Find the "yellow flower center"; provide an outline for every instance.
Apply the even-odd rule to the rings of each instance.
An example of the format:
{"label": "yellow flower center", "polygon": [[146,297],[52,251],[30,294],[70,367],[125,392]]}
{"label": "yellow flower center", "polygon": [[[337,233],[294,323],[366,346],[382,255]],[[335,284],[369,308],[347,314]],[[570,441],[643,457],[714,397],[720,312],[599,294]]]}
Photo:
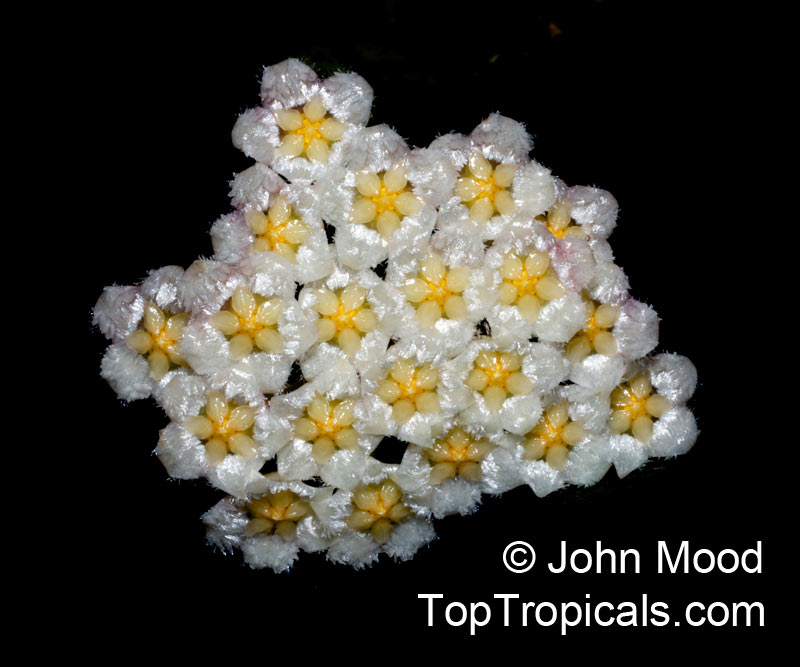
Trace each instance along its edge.
{"label": "yellow flower center", "polygon": [[402,502],[402,492],[395,482],[388,479],[379,484],[364,486],[354,491],[352,500],[355,510],[347,517],[346,522],[351,529],[362,532],[369,532],[377,543],[383,543],[388,540],[394,527],[410,515],[410,509]]}
{"label": "yellow flower center", "polygon": [[544,458],[551,467],[558,470],[562,469],[566,466],[570,448],[586,438],[587,433],[580,422],[572,421],[569,417],[569,405],[565,400],[548,408],[543,414],[540,420],[529,434],[524,446],[524,458],[528,460],[539,460]]}
{"label": "yellow flower center", "polygon": [[361,346],[361,336],[373,330],[377,324],[377,318],[366,301],[367,290],[355,283],[341,290],[333,291],[322,289],[316,291],[317,297],[313,307],[320,315],[317,322],[318,342],[335,341],[346,354],[355,354]]}
{"label": "yellow flower center", "polygon": [[311,505],[289,489],[275,493],[266,495],[247,503],[246,508],[251,518],[245,529],[246,535],[267,534],[275,533],[285,540],[292,540],[296,535],[296,523],[311,512]]}
{"label": "yellow flower center", "polygon": [[462,294],[469,284],[470,269],[466,267],[447,267],[441,257],[433,252],[421,264],[419,274],[405,283],[404,290],[406,299],[416,307],[416,320],[424,327],[433,326],[443,315],[450,319],[463,320],[467,313],[467,306]]}
{"label": "yellow flower center", "polygon": [[381,173],[360,172],[354,177],[357,190],[351,211],[350,221],[355,224],[362,224],[377,230],[383,238],[388,238],[400,228],[402,219],[406,216],[413,216],[420,210],[421,202],[408,188],[407,170],[404,164],[396,165]]}
{"label": "yellow flower center", "polygon": [[514,366],[519,367],[517,363],[509,364],[506,359],[502,358],[501,354],[498,353],[493,355],[493,359],[487,363],[482,360],[480,367],[487,377],[487,386],[500,386],[505,387],[506,381],[513,371],[512,368]]}
{"label": "yellow flower center", "polygon": [[430,281],[421,273],[418,278],[423,281],[423,282],[427,288],[427,293],[423,300],[436,303],[443,308],[446,300],[449,296],[457,294],[457,292],[449,290],[446,285],[446,277],[437,282]]}
{"label": "yellow flower center", "polygon": [[646,407],[647,398],[649,398],[649,393],[641,398],[635,395],[629,386],[623,385],[616,390],[613,399],[613,404],[615,409],[624,411],[632,421],[639,417],[646,416],[648,413]]}
{"label": "yellow flower center", "polygon": [[329,116],[320,95],[316,95],[300,109],[284,109],[276,111],[276,119],[281,131],[281,142],[277,150],[278,155],[291,158],[305,155],[312,161],[326,163],[328,158],[330,144],[341,139],[345,130],[344,124]]}
{"label": "yellow flower center", "polygon": [[457,427],[452,430],[442,439],[436,440],[431,448],[424,450],[425,455],[433,463],[430,479],[434,485],[457,476],[473,481],[479,481],[482,477],[480,463],[494,447],[485,439],[474,440],[461,427]]}
{"label": "yellow flower center", "polygon": [[523,263],[522,270],[518,277],[510,281],[517,291],[517,298],[525,294],[536,295],[536,287],[543,275],[529,275]]}
{"label": "yellow flower center", "polygon": [[512,184],[517,171],[517,165],[510,163],[495,165],[485,158],[481,153],[476,151],[470,156],[468,164],[464,169],[456,185],[456,192],[464,203],[469,207],[471,218],[479,222],[484,222],[493,216],[495,212],[506,215],[512,214],[516,206],[508,189]]}
{"label": "yellow flower center", "polygon": [[353,402],[349,400],[337,400],[329,401],[324,395],[316,394],[305,410],[304,416],[294,420],[294,433],[296,437],[312,443],[312,456],[321,465],[328,462],[337,449],[354,449],[358,447],[359,435],[352,426],[354,421]]}
{"label": "yellow flower center", "polygon": [[284,197],[278,196],[270,206],[267,215],[261,211],[253,210],[245,212],[245,220],[256,238],[252,248],[254,252],[272,251],[296,264],[296,254],[300,246],[306,241],[310,234],[309,227],[301,220],[294,215],[292,207]]}
{"label": "yellow flower center", "polygon": [[406,359],[400,359],[395,362],[386,378],[379,383],[377,390],[378,396],[388,404],[392,406],[392,418],[399,423],[406,423],[416,412],[427,413],[436,413],[440,411],[439,397],[436,391],[439,379],[438,370],[427,364],[415,368],[413,361]]}
{"label": "yellow flower center", "polygon": [[230,348],[230,356],[235,360],[242,359],[250,354],[255,346],[265,352],[276,354],[283,350],[283,340],[277,328],[284,306],[282,299],[266,299],[240,284],[235,290],[227,307],[210,317],[208,323],[229,338]]}
{"label": "yellow flower center", "polygon": [[230,405],[221,392],[210,392],[207,397],[204,413],[187,419],[183,424],[187,431],[205,443],[206,459],[210,465],[216,465],[222,461],[229,452],[250,458],[256,454],[257,444],[251,437],[257,411],[249,405]]}
{"label": "yellow flower center", "polygon": [[145,305],[142,327],[131,333],[126,339],[126,345],[139,354],[147,356],[151,377],[157,381],[161,380],[171,367],[188,365],[179,353],[179,344],[181,340],[184,326],[189,317],[187,313],[181,313],[170,316],[155,304],[148,301]]}
{"label": "yellow flower center", "polygon": [[320,130],[323,120],[311,121],[304,114],[302,117],[302,126],[292,132],[302,137],[304,145],[308,147],[314,139],[324,140],[325,138]]}
{"label": "yellow flower center", "polygon": [[605,304],[599,304],[591,299],[585,297],[584,301],[587,313],[587,317],[583,329],[570,340],[565,349],[566,355],[570,362],[574,364],[579,363],[590,354],[595,351],[606,356],[615,356],[618,352],[617,341],[609,330],[614,326],[620,311],[618,307]]}
{"label": "yellow flower center", "polygon": [[612,410],[610,426],[613,434],[629,433],[644,444],[649,444],[653,434],[653,420],[660,418],[673,407],[671,402],[666,398],[653,392],[649,377],[645,372],[632,378],[612,391],[610,401]]}
{"label": "yellow flower center", "polygon": [[354,317],[362,310],[359,307],[348,309],[342,301],[340,300],[337,307],[337,310],[334,314],[330,315],[330,319],[334,322],[337,335],[344,329],[355,329]]}
{"label": "yellow flower center", "polygon": [[521,370],[522,360],[519,354],[512,352],[495,352],[484,350],[477,355],[472,371],[468,375],[466,382],[467,386],[483,395],[487,408],[491,411],[499,411],[508,394],[516,395],[532,392],[533,384],[530,380]]}
{"label": "yellow flower center", "polygon": [[385,211],[397,212],[396,211],[395,201],[400,193],[398,192],[389,192],[383,182],[381,182],[380,190],[378,195],[368,198],[376,205],[377,213],[379,215]]}

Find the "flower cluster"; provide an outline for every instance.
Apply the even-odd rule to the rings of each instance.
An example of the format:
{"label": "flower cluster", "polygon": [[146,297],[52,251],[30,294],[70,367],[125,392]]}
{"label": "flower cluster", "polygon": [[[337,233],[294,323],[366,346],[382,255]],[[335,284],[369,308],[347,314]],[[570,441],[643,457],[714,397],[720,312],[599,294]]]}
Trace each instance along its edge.
{"label": "flower cluster", "polygon": [[[475,511],[483,493],[498,494],[525,483],[540,497],[570,484],[593,485],[613,466],[621,478],[653,457],[671,457],[686,452],[698,437],[695,421],[686,405],[696,386],[696,370],[685,357],[656,353],[659,320],[651,307],[633,298],[607,240],[616,223],[617,205],[611,194],[593,187],[568,186],[529,157],[533,141],[520,123],[494,113],[466,136],[448,133],[425,148],[412,148],[386,125],[368,126],[373,91],[356,73],[338,73],[324,80],[298,60],[287,60],[264,70],[260,106],[241,115],[233,130],[233,143],[256,162],[232,182],[233,211],[215,222],[210,232],[215,255],[183,269],[172,265],[152,271],[140,285],[106,287],[94,310],[94,322],[111,341],[100,372],[124,401],[153,397],[172,421],[162,430],[156,452],[172,478],[204,478],[228,495],[204,515],[210,542],[228,551],[237,546],[250,566],[286,570],[302,551],[325,551],[330,560],[360,567],[373,563],[381,552],[405,560],[435,537],[431,519]],[[380,443],[391,436],[405,446],[401,461],[386,463],[375,456]]]}

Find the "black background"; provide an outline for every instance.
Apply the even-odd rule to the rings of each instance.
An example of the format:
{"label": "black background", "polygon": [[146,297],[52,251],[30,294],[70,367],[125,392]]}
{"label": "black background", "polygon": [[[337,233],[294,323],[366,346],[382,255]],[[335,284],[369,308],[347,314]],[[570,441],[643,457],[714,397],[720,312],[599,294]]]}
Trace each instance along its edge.
{"label": "black background", "polygon": [[[440,612],[430,629],[419,593],[444,593],[447,601],[492,601],[492,594],[513,592],[530,601],[639,601],[642,594],[668,603],[674,620],[688,601],[763,601],[767,628],[575,628],[563,639],[556,628],[502,628],[497,609],[491,626],[477,633],[534,660],[544,652],[595,648],[623,660],[686,648],[701,640],[718,649],[746,643],[766,646],[785,617],[779,606],[779,519],[786,510],[775,495],[775,450],[789,445],[768,432],[778,417],[759,402],[770,390],[756,362],[759,331],[750,323],[764,312],[759,258],[759,163],[752,152],[762,73],[746,42],[766,15],[742,17],[671,4],[594,2],[463,5],[436,15],[414,4],[385,2],[364,6],[231,7],[204,22],[197,13],[107,16],[102,30],[88,28],[70,43],[74,154],[93,166],[77,193],[84,196],[80,300],[84,358],[80,397],[91,408],[92,422],[80,439],[94,466],[72,495],[87,507],[70,560],[54,565],[91,609],[77,643],[110,638],[132,649],[162,640],[176,652],[192,648],[238,656],[254,650],[268,661],[282,640],[296,647],[298,658],[320,660],[353,644],[360,661],[428,640],[444,652],[469,643],[466,628],[449,628]],[[300,56],[324,74],[339,68],[360,72],[376,90],[371,123],[388,123],[417,146],[449,131],[468,132],[493,110],[521,120],[534,136],[533,157],[570,184],[596,185],[612,192],[622,206],[611,244],[637,298],[653,305],[662,318],[659,351],[680,352],[694,361],[701,381],[692,403],[702,435],[691,452],[672,461],[654,461],[620,481],[612,471],[593,488],[569,488],[538,500],[526,486],[484,502],[476,515],[436,521],[438,539],[407,563],[388,560],[361,572],[326,562],[323,555],[303,554],[288,574],[249,570],[238,555],[225,556],[206,546],[200,516],[222,495],[201,481],[171,482],[152,452],[166,418],[151,400],[123,406],[96,372],[107,341],[90,325],[91,308],[104,285],[137,283],[149,269],[211,255],[208,228],[228,208],[228,182],[251,163],[230,144],[230,130],[239,112],[258,104],[261,67]],[[661,539],[698,548],[743,550],[763,541],[763,574],[657,575],[656,543]],[[572,547],[638,548],[642,556],[642,574],[554,575],[543,570],[563,539]],[[524,576],[506,573],[500,559],[505,544],[518,539],[530,541],[540,553],[538,566]]]}

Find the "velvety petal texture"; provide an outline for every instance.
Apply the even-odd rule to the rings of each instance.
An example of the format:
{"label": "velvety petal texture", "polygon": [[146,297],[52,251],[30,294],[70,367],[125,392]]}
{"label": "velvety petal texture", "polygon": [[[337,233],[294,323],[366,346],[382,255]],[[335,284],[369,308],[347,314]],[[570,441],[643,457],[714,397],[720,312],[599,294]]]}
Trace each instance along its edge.
{"label": "velvety petal texture", "polygon": [[[623,478],[654,457],[669,458],[688,452],[699,433],[688,405],[699,379],[691,361],[675,353],[657,353],[659,320],[654,308],[632,293],[626,273],[615,262],[609,238],[617,222],[618,203],[600,187],[569,186],[531,157],[533,138],[521,122],[493,113],[468,134],[442,134],[427,147],[410,147],[395,128],[370,123],[373,91],[355,72],[336,72],[324,79],[305,63],[290,59],[263,69],[260,104],[240,115],[233,129],[233,144],[254,162],[230,181],[231,210],[209,225],[213,254],[186,267],[167,266],[148,272],[139,284],[106,286],[93,309],[93,324],[109,340],[99,371],[123,402],[152,398],[167,415],[155,452],[171,478],[206,482],[221,491],[222,498],[202,517],[210,543],[224,552],[239,551],[249,567],[286,571],[306,552],[324,552],[330,561],[362,569],[385,557],[405,561],[434,540],[434,520],[478,511],[483,497],[527,485],[539,498],[572,485],[593,485],[611,469]],[[399,454],[388,464],[380,451],[399,443]]]}

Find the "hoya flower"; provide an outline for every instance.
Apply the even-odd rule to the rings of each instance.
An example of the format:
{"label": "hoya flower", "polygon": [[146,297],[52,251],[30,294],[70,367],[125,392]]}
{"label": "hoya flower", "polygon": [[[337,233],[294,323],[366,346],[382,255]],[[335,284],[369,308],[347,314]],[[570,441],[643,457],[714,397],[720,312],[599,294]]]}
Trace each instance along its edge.
{"label": "hoya flower", "polygon": [[486,432],[472,427],[459,418],[448,420],[441,436],[435,439],[432,447],[424,448],[413,445],[409,447],[393,476],[403,490],[408,505],[417,512],[430,513],[435,519],[454,514],[466,515],[474,511],[480,502],[484,477],[484,462],[491,453],[499,447],[509,446],[509,434],[502,432]]}
{"label": "hoya flower", "polygon": [[392,409],[391,414],[393,420],[399,424],[406,424],[417,412],[425,414],[436,414],[441,412],[441,407],[437,389],[439,381],[439,369],[427,363],[416,367],[412,360],[401,358],[394,362],[386,378],[379,383],[377,393]]}
{"label": "hoya flower", "polygon": [[226,282],[219,292],[220,298],[226,298],[215,308],[210,307],[195,313],[185,327],[181,350],[197,372],[204,374],[213,387],[222,389],[228,398],[239,394],[255,401],[264,394],[273,394],[281,391],[289,376],[293,362],[314,342],[311,319],[294,299],[294,282],[272,261],[265,265],[255,259],[243,263],[236,272],[228,272]]}
{"label": "hoya flower", "polygon": [[471,403],[471,396],[458,377],[435,357],[427,357],[414,346],[398,342],[387,350],[381,373],[363,380],[363,400],[358,409],[359,423],[365,432],[383,435],[394,435],[402,440],[426,447],[432,445],[432,438],[440,433],[446,419],[455,415]]}
{"label": "hoya flower", "polygon": [[620,478],[641,465],[651,456],[670,457],[685,453],[693,446],[698,433],[694,417],[685,405],[694,392],[697,380],[696,370],[689,360],[679,355],[671,354],[659,354],[647,360],[631,363],[627,368],[623,379],[610,395],[611,414],[610,419],[611,443],[614,464]]}
{"label": "hoya flower", "polygon": [[424,452],[433,465],[431,471],[431,484],[438,485],[449,479],[457,477],[475,482],[482,478],[482,472],[480,464],[489,452],[493,449],[493,445],[485,438],[474,438],[461,427],[455,427],[444,436],[434,441],[433,446]]}
{"label": "hoya flower", "polygon": [[[431,451],[412,445],[407,450],[395,476],[402,485],[407,505],[422,516],[440,518],[455,514],[467,515],[474,511],[480,503],[481,495],[481,483],[457,475],[449,479],[431,481],[432,465],[425,454]],[[412,467],[416,469],[412,474]],[[415,483],[409,484],[412,479]],[[465,470],[469,469],[465,464]]]}
{"label": "hoya flower", "polygon": [[380,361],[398,324],[398,297],[392,295],[385,282],[370,270],[356,272],[341,268],[334,271],[326,280],[306,284],[297,297],[302,308],[316,318],[309,329],[314,332],[317,343],[300,363],[306,379],[312,379],[343,359],[363,372],[369,372],[369,367]]}
{"label": "hoya flower", "polygon": [[437,203],[424,186],[431,167],[423,165],[425,173],[421,173],[420,162],[398,134],[386,126],[375,126],[358,132],[346,146],[341,167],[329,169],[323,181],[323,213],[327,221],[336,227],[335,243],[339,259],[346,266],[358,270],[376,266],[390,255],[411,251],[425,241],[431,234],[435,220]]}
{"label": "hoya flower", "polygon": [[571,363],[578,364],[591,354],[596,353],[611,357],[621,354],[630,358],[639,358],[649,353],[657,345],[658,327],[658,318],[652,308],[633,299],[628,299],[620,305],[601,303],[585,296],[586,320],[582,329],[576,333],[566,346],[566,354]]}
{"label": "hoya flower", "polygon": [[[581,186],[569,187],[559,180],[556,184],[556,201],[549,209],[532,220],[516,220],[515,225],[524,228],[536,228],[537,232],[544,228],[546,235],[545,246],[563,256],[572,258],[572,270],[579,273],[573,277],[577,289],[585,289],[588,272],[593,262],[613,261],[613,253],[607,239],[615,227],[618,208],[616,200],[607,192],[601,189]],[[566,283],[571,281],[560,269],[560,276]]]}
{"label": "hoya flower", "polygon": [[185,420],[184,427],[188,432],[202,441],[205,449],[207,463],[212,466],[219,464],[229,453],[249,457],[256,456],[258,445],[250,434],[255,423],[256,411],[252,406],[244,405],[232,406],[220,392],[212,392],[207,395],[206,405],[202,413]]}
{"label": "hoya flower", "polygon": [[484,464],[485,489],[493,493],[502,492],[520,483],[527,483],[537,496],[542,497],[568,484],[587,485],[596,483],[603,477],[611,464],[610,446],[607,430],[608,404],[581,389],[569,385],[559,387],[544,398],[544,408],[535,424],[510,447],[496,449],[488,455]]}
{"label": "hoya flower", "polygon": [[290,393],[274,397],[270,403],[270,410],[264,421],[265,439],[270,449],[277,452],[277,472],[283,480],[303,480],[319,476],[328,484],[342,488],[351,488],[360,481],[369,465],[368,456],[378,444],[380,437],[364,432],[356,422],[355,415],[358,403],[359,380],[354,373],[347,383],[341,383],[342,371],[347,374],[349,366],[342,361],[337,373],[319,377]]}
{"label": "hoya flower", "polygon": [[212,225],[211,234],[216,259],[236,266],[245,261],[260,263],[274,272],[286,273],[287,280],[303,283],[319,279],[329,274],[332,269],[332,260],[326,234],[320,217],[318,195],[309,187],[297,185],[286,185],[281,181],[279,186],[270,194],[269,203],[262,206],[250,206],[222,217]]}
{"label": "hoya flower", "polygon": [[487,313],[487,319],[494,337],[499,340],[525,340],[535,336],[540,340],[551,342],[566,342],[579,330],[586,320],[585,308],[579,294],[569,291],[560,279],[553,265],[554,251],[542,251],[535,235],[520,237],[513,234],[506,234],[489,249],[486,256],[486,266],[492,271],[491,282],[494,298]]}
{"label": "hoya flower", "polygon": [[463,412],[462,417],[470,423],[490,429],[504,429],[512,433],[523,434],[534,426],[541,412],[540,394],[553,388],[567,377],[568,363],[560,351],[543,343],[518,342],[509,344],[496,341],[491,338],[482,338],[470,343],[462,354],[447,365],[473,393],[473,404]]}
{"label": "hoya flower", "polygon": [[305,407],[304,415],[294,421],[294,435],[301,440],[312,444],[311,455],[318,464],[323,465],[329,462],[336,452],[342,450],[354,450],[359,448],[360,435],[353,426],[355,401],[349,399],[332,401],[317,393]]}
{"label": "hoya flower", "polygon": [[205,477],[214,485],[232,495],[241,498],[249,494],[261,492],[265,487],[264,477],[259,472],[265,461],[273,455],[263,429],[268,412],[264,400],[247,402],[238,399],[227,400],[221,392],[205,389],[203,400],[199,404],[188,396],[186,402],[192,405],[183,421],[172,421],[161,433],[156,453],[171,476],[180,479],[190,479]]}
{"label": "hoya flower", "polygon": [[327,546],[327,540],[321,536],[322,530],[318,520],[314,514],[311,503],[320,494],[319,490],[301,483],[271,482],[269,486],[269,492],[248,501],[227,497],[210,509],[202,518],[207,527],[207,537],[210,543],[229,553],[235,547],[241,549],[246,563],[255,569],[268,567],[277,572],[285,571],[295,562],[301,549],[310,552],[318,551]]}
{"label": "hoya flower", "polygon": [[398,485],[389,478],[379,485],[370,485],[358,488],[353,492],[352,501],[354,507],[347,519],[348,526],[354,530],[362,532],[368,532],[378,544],[383,544],[388,540],[394,528],[410,516],[411,511],[402,501],[402,492]]}
{"label": "hoya flower", "polygon": [[152,302],[148,301],[144,306],[144,314],[141,326],[126,337],[125,342],[127,347],[147,358],[150,376],[157,382],[164,378],[170,369],[187,365],[180,353],[180,344],[182,339],[184,326],[188,318],[188,313],[171,314],[162,310]]}
{"label": "hoya flower", "polygon": [[544,496],[567,484],[588,485],[596,483],[604,476],[611,464],[609,452],[609,441],[602,431],[596,428],[598,424],[587,423],[582,413],[586,408],[577,402],[569,400],[570,387],[562,387],[546,400],[545,407],[537,424],[526,434],[519,450],[522,476],[537,496]]}
{"label": "hoya flower", "polygon": [[251,535],[263,534],[267,535],[276,534],[285,541],[291,541],[297,537],[297,522],[312,512],[309,504],[294,492],[287,490],[272,493],[250,501],[246,505],[250,519],[245,529],[246,534]]}
{"label": "hoya flower", "polygon": [[264,69],[261,87],[262,107],[250,110],[240,116],[233,131],[233,143],[250,157],[266,164],[290,180],[309,182],[321,176],[328,165],[338,163],[342,144],[368,120],[373,96],[372,90],[365,80],[356,74],[339,72],[322,81],[312,69],[295,59],[290,59]]}
{"label": "hoya flower", "polygon": [[334,541],[328,551],[328,558],[334,562],[347,563],[357,568],[375,562],[381,552],[400,560],[406,560],[412,557],[420,547],[432,540],[435,535],[431,524],[415,516],[405,502],[401,488],[390,476],[381,481],[361,486],[343,496],[351,502],[344,507],[346,531]]}
{"label": "hoya flower", "polygon": [[395,335],[404,340],[415,340],[421,349],[427,349],[434,353],[453,353],[462,348],[473,336],[478,322],[485,317],[484,305],[488,275],[483,269],[447,262],[438,252],[424,245],[425,251],[407,261],[394,261],[390,258],[385,281],[401,294],[401,315],[398,319]]}
{"label": "hoya flower", "polygon": [[440,248],[446,244],[467,245],[496,238],[510,220],[518,217],[532,218],[546,211],[555,199],[555,182],[548,170],[528,158],[533,141],[521,124],[498,114],[492,114],[467,137],[455,134],[445,135],[434,141],[429,147],[447,156],[459,174],[451,200],[442,208],[437,225],[440,235],[435,241]]}
{"label": "hoya flower", "polygon": [[183,329],[188,317],[179,294],[184,275],[183,269],[176,266],[169,266],[151,272],[141,285],[106,287],[93,310],[93,321],[112,342],[101,361],[101,374],[123,400],[135,400],[159,394],[176,375],[185,372],[187,364],[180,351]]}

